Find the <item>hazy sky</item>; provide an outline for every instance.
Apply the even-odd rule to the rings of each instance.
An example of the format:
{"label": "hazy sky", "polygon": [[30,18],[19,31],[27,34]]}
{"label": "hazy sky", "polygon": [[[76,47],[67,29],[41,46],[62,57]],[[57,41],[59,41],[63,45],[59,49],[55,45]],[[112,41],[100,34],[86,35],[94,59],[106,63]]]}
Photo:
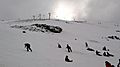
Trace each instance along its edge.
{"label": "hazy sky", "polygon": [[88,6],[89,9],[90,7],[89,15],[88,13],[88,18],[101,20],[108,21],[112,21],[119,22],[120,20],[120,13],[119,15],[120,9],[120,0],[91,0],[91,1]]}
{"label": "hazy sky", "polygon": [[31,18],[32,15],[36,15],[36,17],[39,13],[47,15],[47,13],[51,12],[54,17],[64,19],[78,19],[82,18],[87,19],[100,20],[109,21],[113,21],[117,22],[120,21],[120,13],[119,15],[120,9],[120,0],[0,0],[0,19],[8,19],[25,18]]}

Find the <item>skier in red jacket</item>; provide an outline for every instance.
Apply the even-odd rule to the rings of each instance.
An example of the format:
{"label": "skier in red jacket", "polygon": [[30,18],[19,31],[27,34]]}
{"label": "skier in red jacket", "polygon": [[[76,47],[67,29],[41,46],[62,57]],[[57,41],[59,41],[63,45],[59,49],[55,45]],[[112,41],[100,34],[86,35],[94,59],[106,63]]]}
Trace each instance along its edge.
{"label": "skier in red jacket", "polygon": [[105,61],[105,63],[106,67],[111,67],[111,64],[107,61]]}

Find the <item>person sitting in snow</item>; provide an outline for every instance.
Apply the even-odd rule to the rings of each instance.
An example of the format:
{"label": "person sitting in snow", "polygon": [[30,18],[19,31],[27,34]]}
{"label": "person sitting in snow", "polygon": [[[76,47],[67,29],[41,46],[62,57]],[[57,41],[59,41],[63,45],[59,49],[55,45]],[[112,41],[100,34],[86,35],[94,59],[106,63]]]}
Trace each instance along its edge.
{"label": "person sitting in snow", "polygon": [[66,54],[65,61],[68,62],[73,62],[73,60],[70,60]]}
{"label": "person sitting in snow", "polygon": [[110,50],[105,47],[107,46],[104,46],[102,50],[107,51],[108,51]]}
{"label": "person sitting in snow", "polygon": [[110,63],[107,61],[105,61],[105,63],[106,67],[111,67],[112,66],[111,63]]}
{"label": "person sitting in snow", "polygon": [[108,52],[107,51],[107,55],[113,57],[115,56],[113,55]]}
{"label": "person sitting in snow", "polygon": [[96,51],[92,48],[89,48],[88,46],[87,50],[90,51]]}
{"label": "person sitting in snow", "polygon": [[32,53],[32,50],[29,43],[26,43],[24,44],[26,49],[27,49],[27,52],[29,52],[29,49]]}
{"label": "person sitting in snow", "polygon": [[96,51],[96,55],[101,56],[103,56],[99,53],[102,53],[97,50]]}
{"label": "person sitting in snow", "polygon": [[66,47],[68,50],[68,52],[72,52],[72,51],[71,47],[67,44],[67,47]]}

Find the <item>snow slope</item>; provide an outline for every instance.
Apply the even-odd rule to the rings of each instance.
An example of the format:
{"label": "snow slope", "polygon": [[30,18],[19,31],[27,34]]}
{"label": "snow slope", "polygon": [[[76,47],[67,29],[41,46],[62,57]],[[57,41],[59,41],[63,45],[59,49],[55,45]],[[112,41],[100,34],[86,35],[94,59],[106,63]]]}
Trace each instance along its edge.
{"label": "snow slope", "polygon": [[[45,20],[47,21],[42,21],[24,22],[13,22],[15,21],[8,22],[4,22],[0,21],[0,67],[105,67],[105,61],[108,60],[108,61],[116,66],[120,57],[120,40],[111,40],[107,41],[106,38],[109,35],[115,35],[120,37],[120,33],[114,31],[116,30],[120,30],[120,28],[118,25],[116,28],[115,23],[104,23],[98,24],[96,21],[96,24],[93,20],[94,23],[88,21],[87,23],[77,23],[73,22],[65,23],[65,21],[61,21]],[[26,31],[26,33],[22,33],[22,31],[23,30],[19,29],[10,28],[10,26],[15,25],[29,25],[34,23],[47,24],[52,25],[59,26],[64,30],[62,31],[64,32],[55,34],[56,33],[48,33],[36,32]],[[114,57],[97,56],[94,52],[87,51],[85,46],[85,42],[88,42],[89,46],[97,50],[101,51],[101,53],[105,52],[102,50],[103,46],[105,46],[111,50],[109,52],[115,55]],[[24,43],[25,43],[28,42],[31,44],[33,51],[34,52],[26,52],[26,50],[24,48]],[[68,53],[65,48],[66,46],[66,44],[68,44],[72,47],[73,51],[72,53]],[[64,59],[67,54],[71,60],[72,58],[73,62],[72,63],[68,63],[64,61]],[[57,43],[59,43],[63,46],[62,47],[61,49],[57,48]],[[74,39],[76,38],[77,40]]]}

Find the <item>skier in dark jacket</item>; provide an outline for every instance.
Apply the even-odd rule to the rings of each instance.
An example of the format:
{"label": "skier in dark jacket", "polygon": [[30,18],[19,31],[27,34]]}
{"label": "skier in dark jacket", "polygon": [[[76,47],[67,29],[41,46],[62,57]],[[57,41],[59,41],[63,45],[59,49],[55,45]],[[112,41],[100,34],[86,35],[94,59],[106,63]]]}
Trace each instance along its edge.
{"label": "skier in dark jacket", "polygon": [[58,48],[62,48],[60,44],[58,42]]}
{"label": "skier in dark jacket", "polygon": [[101,56],[103,56],[99,53],[102,53],[97,50],[96,51],[96,55]]}
{"label": "skier in dark jacket", "polygon": [[117,66],[118,67],[120,67],[120,60],[119,58],[119,62]]}
{"label": "skier in dark jacket", "polygon": [[29,52],[29,49],[32,53],[32,50],[29,43],[26,43],[24,44],[26,49],[27,49],[27,52]]}
{"label": "skier in dark jacket", "polygon": [[88,43],[86,41],[85,43],[86,47],[88,47]]}
{"label": "skier in dark jacket", "polygon": [[106,46],[104,46],[103,49],[105,51],[107,51]]}
{"label": "skier in dark jacket", "polygon": [[71,47],[67,44],[67,47],[66,47],[68,50],[68,52],[72,52],[72,51]]}
{"label": "skier in dark jacket", "polygon": [[70,60],[66,54],[65,61],[68,62],[73,62],[73,60]]}

